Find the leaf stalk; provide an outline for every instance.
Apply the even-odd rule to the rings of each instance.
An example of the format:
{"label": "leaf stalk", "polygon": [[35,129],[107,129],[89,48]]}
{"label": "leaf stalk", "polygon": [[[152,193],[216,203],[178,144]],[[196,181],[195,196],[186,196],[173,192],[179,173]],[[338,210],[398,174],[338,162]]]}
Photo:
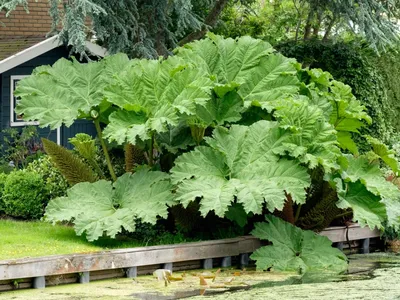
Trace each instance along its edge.
{"label": "leaf stalk", "polygon": [[113,181],[115,182],[117,179],[116,175],[112,166],[111,161],[107,147],[103,138],[102,131],[100,126],[100,122],[98,118],[96,118],[95,117],[94,122],[98,137],[100,141],[102,148],[107,164],[109,171]]}

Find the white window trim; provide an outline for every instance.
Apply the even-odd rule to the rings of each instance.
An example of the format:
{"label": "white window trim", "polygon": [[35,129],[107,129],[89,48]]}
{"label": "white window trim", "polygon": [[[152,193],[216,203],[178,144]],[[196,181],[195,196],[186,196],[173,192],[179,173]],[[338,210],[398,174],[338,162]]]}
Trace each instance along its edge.
{"label": "white window trim", "polygon": [[60,145],[61,145],[61,127],[60,127],[56,129],[57,131],[57,144]]}
{"label": "white window trim", "polygon": [[14,97],[13,91],[14,87],[14,81],[16,80],[20,80],[30,75],[14,75],[10,77],[10,126],[13,127],[19,127],[31,125],[39,125],[39,122],[35,121],[25,122],[27,121],[16,121],[14,118],[15,114]]}
{"label": "white window trim", "polygon": [[[26,77],[31,76],[29,75],[13,75],[11,76],[10,77],[10,126],[13,127],[20,127],[32,125],[39,125],[39,122],[35,121],[25,122],[27,121],[15,121],[14,118],[15,113],[14,110],[15,109],[14,104],[14,97],[13,93],[14,83],[15,80],[20,80]],[[56,133],[56,137],[57,135],[56,141],[58,145],[61,145],[61,128],[57,128]]]}

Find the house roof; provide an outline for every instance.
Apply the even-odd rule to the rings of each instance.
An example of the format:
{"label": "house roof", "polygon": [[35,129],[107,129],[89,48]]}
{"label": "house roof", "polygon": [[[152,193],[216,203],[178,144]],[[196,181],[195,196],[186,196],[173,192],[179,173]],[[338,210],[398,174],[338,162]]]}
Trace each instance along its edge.
{"label": "house roof", "polygon": [[24,50],[44,40],[44,38],[42,37],[34,37],[36,36],[24,37],[19,36],[17,37],[0,37],[0,61],[1,61],[6,58]]}
{"label": "house roof", "polygon": [[[10,37],[0,38],[0,74],[36,57],[62,45],[62,43],[57,35],[46,39],[42,37]],[[107,50],[91,42],[86,42],[86,47],[89,52],[100,57],[104,57],[107,53]]]}

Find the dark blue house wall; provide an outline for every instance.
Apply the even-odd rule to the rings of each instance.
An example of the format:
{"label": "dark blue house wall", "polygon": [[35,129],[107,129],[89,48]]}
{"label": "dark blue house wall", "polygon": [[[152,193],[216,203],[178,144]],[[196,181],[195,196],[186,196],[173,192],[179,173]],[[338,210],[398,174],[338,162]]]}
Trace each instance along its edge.
{"label": "dark blue house wall", "polygon": [[[10,110],[11,76],[20,75],[30,75],[35,68],[42,65],[51,65],[61,58],[67,58],[69,53],[65,47],[58,47],[16,67],[1,74],[0,75],[0,94],[1,104],[0,108],[1,112],[0,127],[3,130],[10,127],[11,116],[10,115]],[[65,146],[69,148],[68,138],[73,137],[76,133],[85,132],[95,137],[95,129],[92,123],[78,119],[70,128],[62,127],[60,131],[61,135],[61,145]],[[57,141],[57,134],[56,130],[51,130],[48,128],[38,128],[38,131],[41,137],[44,137],[50,139],[55,142]],[[14,127],[18,129],[22,127]]]}

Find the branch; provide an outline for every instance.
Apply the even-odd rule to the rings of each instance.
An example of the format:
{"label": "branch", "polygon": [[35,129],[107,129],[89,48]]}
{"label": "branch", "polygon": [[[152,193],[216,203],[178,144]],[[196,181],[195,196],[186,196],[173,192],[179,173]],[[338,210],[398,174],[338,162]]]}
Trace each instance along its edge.
{"label": "branch", "polygon": [[336,21],[336,17],[334,15],[331,20],[328,25],[328,26],[326,30],[323,38],[322,41],[326,41],[328,40],[333,27]]}
{"label": "branch", "polygon": [[203,28],[200,30],[191,33],[182,39],[177,45],[181,46],[192,41],[200,39],[205,35],[208,30],[208,28],[215,26],[218,20],[218,18],[222,12],[228,2],[228,0],[217,0],[214,6],[208,15],[205,19]]}

